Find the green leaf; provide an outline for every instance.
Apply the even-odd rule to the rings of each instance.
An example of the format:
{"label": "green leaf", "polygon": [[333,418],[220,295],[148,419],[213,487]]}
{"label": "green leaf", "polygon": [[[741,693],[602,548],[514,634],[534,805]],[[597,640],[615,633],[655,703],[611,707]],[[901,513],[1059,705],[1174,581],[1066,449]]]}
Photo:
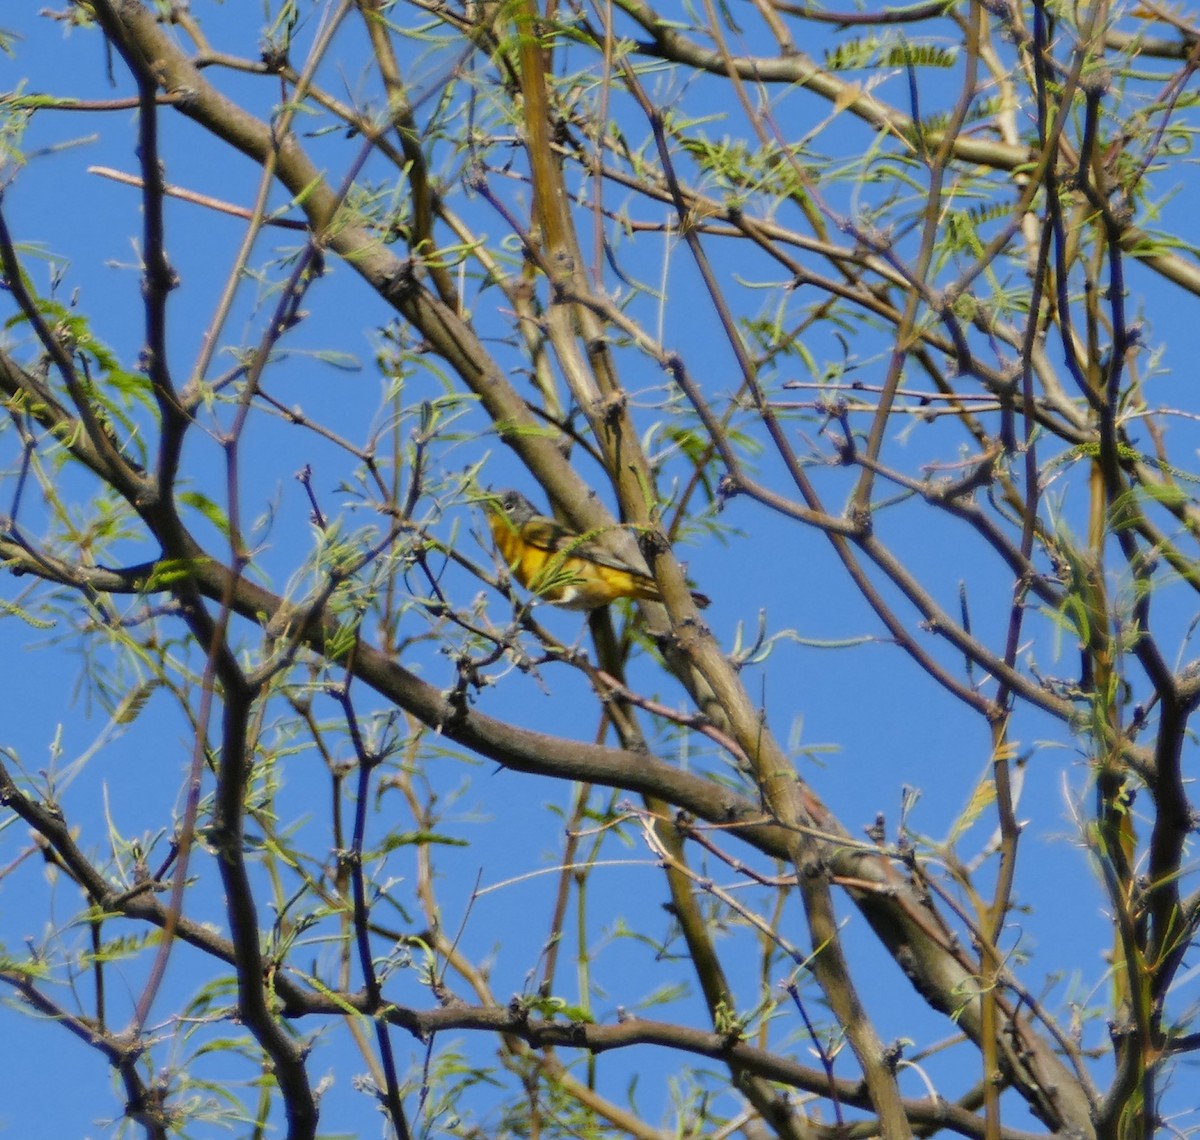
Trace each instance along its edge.
{"label": "green leaf", "polygon": [[178,498],[180,502],[198,511],[224,536],[228,537],[229,527],[227,516],[211,499],[201,493],[192,491],[179,492]]}

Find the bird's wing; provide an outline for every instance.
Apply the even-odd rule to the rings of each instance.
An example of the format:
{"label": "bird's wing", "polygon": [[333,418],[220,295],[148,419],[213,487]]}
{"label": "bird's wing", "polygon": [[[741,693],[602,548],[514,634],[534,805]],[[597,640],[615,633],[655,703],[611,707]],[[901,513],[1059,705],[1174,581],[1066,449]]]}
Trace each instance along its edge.
{"label": "bird's wing", "polygon": [[563,553],[568,557],[576,557],[613,569],[629,573],[640,579],[649,578],[645,572],[601,546],[595,541],[581,537],[554,520],[539,514],[526,522],[522,529],[522,536],[527,543],[550,554]]}

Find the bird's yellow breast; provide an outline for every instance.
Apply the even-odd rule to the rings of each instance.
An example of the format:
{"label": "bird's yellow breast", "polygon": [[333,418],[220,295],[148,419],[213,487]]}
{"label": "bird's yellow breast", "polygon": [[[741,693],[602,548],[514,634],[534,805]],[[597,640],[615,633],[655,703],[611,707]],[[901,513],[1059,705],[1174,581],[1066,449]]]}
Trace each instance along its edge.
{"label": "bird's yellow breast", "polygon": [[526,540],[521,529],[493,511],[489,516],[489,524],[497,548],[516,580],[525,588],[554,604],[573,609],[590,610],[623,597],[659,600],[659,594],[653,580],[637,572],[572,553],[569,536],[560,549]]}

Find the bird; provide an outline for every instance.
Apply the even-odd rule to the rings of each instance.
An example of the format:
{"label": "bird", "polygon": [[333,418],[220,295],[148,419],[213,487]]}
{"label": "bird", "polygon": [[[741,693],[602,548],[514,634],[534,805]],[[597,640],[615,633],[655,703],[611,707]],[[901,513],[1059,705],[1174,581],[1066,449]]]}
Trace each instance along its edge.
{"label": "bird", "polygon": [[[573,531],[555,519],[540,514],[523,494],[511,489],[493,493],[486,501],[489,526],[497,549],[519,584],[552,604],[568,609],[590,611],[622,598],[660,602],[663,598],[653,578],[591,539]],[[711,601],[699,591],[691,591],[693,600],[700,609]]]}

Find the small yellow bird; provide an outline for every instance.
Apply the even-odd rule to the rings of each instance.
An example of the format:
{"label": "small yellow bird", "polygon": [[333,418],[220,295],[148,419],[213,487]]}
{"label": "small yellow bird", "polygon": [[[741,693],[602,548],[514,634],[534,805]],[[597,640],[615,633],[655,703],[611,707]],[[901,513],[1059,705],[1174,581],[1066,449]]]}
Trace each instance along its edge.
{"label": "small yellow bird", "polygon": [[[489,526],[497,548],[515,578],[525,588],[555,605],[574,610],[593,610],[622,597],[659,602],[663,600],[654,579],[593,541],[572,531],[555,519],[539,514],[529,500],[513,489],[499,492],[487,502]],[[690,592],[697,607],[707,607],[710,599],[696,591]]]}

